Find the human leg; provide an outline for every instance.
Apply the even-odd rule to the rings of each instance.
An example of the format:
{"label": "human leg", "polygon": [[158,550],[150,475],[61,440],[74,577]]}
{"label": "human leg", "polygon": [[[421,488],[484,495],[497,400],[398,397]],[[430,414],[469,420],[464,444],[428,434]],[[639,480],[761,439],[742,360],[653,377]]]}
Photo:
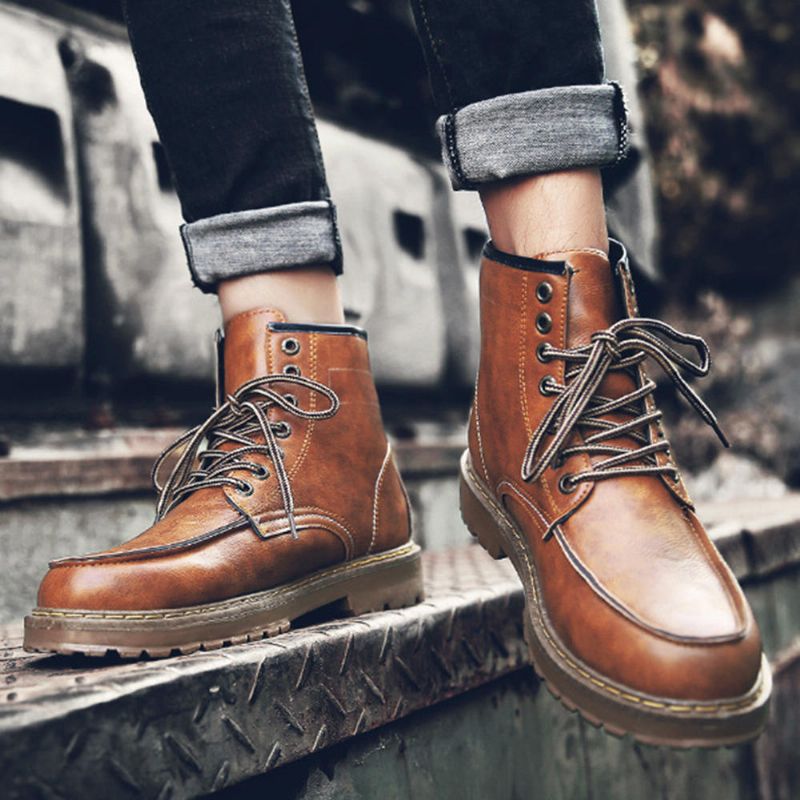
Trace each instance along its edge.
{"label": "human leg", "polygon": [[[621,90],[604,82],[599,33],[593,3],[579,0],[553,2],[412,0],[430,70],[444,160],[455,188],[479,190],[491,235],[481,266],[481,357],[462,468],[461,505],[465,524],[494,557],[510,556],[526,591],[526,635],[535,668],[564,703],[615,733],[630,732],[644,742],[685,746],[729,744],[755,736],[765,724],[770,681],[755,621],[740,588],[700,524],[672,456],[643,362],[649,359],[664,370],[691,405],[718,431],[714,417],[682,377],[706,375],[710,364],[705,343],[653,320],[639,318],[625,249],[606,238],[599,169],[625,157],[627,130]],[[695,347],[699,361],[688,360],[674,345]]]}
{"label": "human leg", "polygon": [[241,642],[286,630],[293,620],[320,606],[336,603],[352,614],[413,603],[422,595],[419,549],[412,541],[408,500],[385,433],[370,369],[364,330],[342,324],[334,273],[340,270],[339,244],[288,6],[285,0],[216,0],[202,3],[179,0],[135,0],[127,9],[146,93],[172,165],[187,222],[182,231],[195,281],[204,289],[219,291],[225,323],[220,343],[221,389],[218,406],[207,420],[177,439],[157,463],[154,477],[159,495],[155,525],[131,540],[105,552],[54,561],[40,586],[37,609],[26,619],[25,646],[34,651],[159,656]]}
{"label": "human leg", "polygon": [[224,319],[260,306],[275,305],[295,321],[332,323],[344,321],[335,275],[341,271],[341,253],[334,208],[329,191],[289,0],[235,0],[198,3],[187,0],[138,0],[126,3],[126,21],[146,97],[171,167],[186,223],[181,228],[193,279],[204,291],[217,291]]}

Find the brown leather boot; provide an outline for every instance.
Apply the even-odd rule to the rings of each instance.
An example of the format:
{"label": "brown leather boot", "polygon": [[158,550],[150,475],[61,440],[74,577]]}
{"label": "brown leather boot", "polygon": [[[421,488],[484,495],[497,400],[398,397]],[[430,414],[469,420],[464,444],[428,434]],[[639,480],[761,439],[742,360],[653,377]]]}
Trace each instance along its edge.
{"label": "brown leather boot", "polygon": [[[642,367],[647,358],[659,365],[698,412],[719,432],[714,417],[680,374],[706,375],[710,364],[706,343],[655,320],[638,318],[627,257],[622,246],[612,243],[611,262],[599,251],[574,251],[565,263],[517,257],[498,251],[489,243],[481,268],[481,362],[469,428],[469,447],[462,460],[461,505],[466,525],[494,557],[510,556],[526,590],[526,636],[536,670],[563,703],[614,734],[630,732],[643,742],[683,746],[731,744],[755,736],[766,722],[771,674],[762,653],[758,629],[743,593],[698,520],[674,462],[651,394],[654,386]],[[697,350],[699,364],[672,347],[686,344]]]}
{"label": "brown leather boot", "polygon": [[337,602],[350,614],[412,604],[422,597],[419,548],[411,542],[408,500],[384,432],[370,369],[365,332],[349,326],[298,325],[287,323],[278,311],[264,309],[236,316],[227,326],[224,345],[225,400],[203,424],[185,434],[161,457],[180,454],[161,491],[155,525],[134,539],[106,552],[54,561],[40,588],[37,607],[25,621],[25,646],[27,650],[98,654],[111,650],[125,656],[160,656],[242,642],[287,630],[292,620],[314,609]]}

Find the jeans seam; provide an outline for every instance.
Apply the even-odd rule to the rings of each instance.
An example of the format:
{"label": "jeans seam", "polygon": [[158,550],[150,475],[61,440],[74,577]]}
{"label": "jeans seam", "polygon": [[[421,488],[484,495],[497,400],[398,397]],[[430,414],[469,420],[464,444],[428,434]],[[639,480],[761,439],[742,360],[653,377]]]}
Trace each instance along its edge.
{"label": "jeans seam", "polygon": [[471,187],[471,183],[468,179],[462,167],[456,141],[455,122],[455,114],[451,113],[446,116],[445,121],[445,138],[447,151],[450,157],[451,165],[458,181],[460,188],[466,189]]}
{"label": "jeans seam", "polygon": [[609,81],[609,83],[614,89],[613,106],[618,134],[618,144],[617,155],[613,165],[619,164],[626,158],[630,144],[630,132],[628,112],[624,92],[621,85],[616,81]]}
{"label": "jeans seam", "polygon": [[449,104],[452,110],[456,110],[453,90],[444,67],[442,58],[431,28],[426,8],[425,0],[416,0],[419,7],[424,25],[425,31],[438,67],[448,95]]}
{"label": "jeans seam", "polygon": [[193,285],[204,293],[209,294],[214,293],[214,286],[201,280],[195,270],[194,265],[194,257],[192,243],[187,231],[187,224],[185,223],[180,226],[180,233],[184,246],[187,258],[187,262],[191,278]]}
{"label": "jeans seam", "polygon": [[333,260],[330,265],[336,275],[342,274],[343,268],[343,253],[341,236],[337,219],[337,211],[336,206],[329,197],[328,202],[334,240],[335,255]]}

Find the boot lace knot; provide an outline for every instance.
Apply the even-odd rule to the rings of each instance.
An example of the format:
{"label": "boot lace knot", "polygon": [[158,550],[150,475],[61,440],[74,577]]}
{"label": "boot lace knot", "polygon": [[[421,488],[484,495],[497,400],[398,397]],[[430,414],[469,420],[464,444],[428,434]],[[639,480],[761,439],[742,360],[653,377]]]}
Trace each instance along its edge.
{"label": "boot lace knot", "polygon": [[[158,456],[152,471],[152,481],[159,495],[156,513],[156,522],[161,519],[187,497],[200,489],[231,486],[244,495],[253,494],[252,484],[230,473],[247,470],[258,479],[267,479],[271,473],[264,465],[250,459],[255,455],[265,455],[272,465],[293,538],[298,536],[294,515],[294,502],[289,478],[279,440],[292,435],[288,422],[269,420],[269,410],[277,407],[299,419],[316,420],[330,418],[336,414],[340,405],[339,397],[332,389],[319,382],[300,375],[282,374],[264,376],[248,381],[227,397],[204,422],[181,435]],[[276,384],[304,387],[329,402],[321,409],[300,407],[294,396],[275,389]],[[180,453],[163,486],[158,478],[165,460]]]}
{"label": "boot lace knot", "polygon": [[[591,468],[562,478],[563,491],[572,491],[580,483],[622,476],[667,474],[678,480],[678,471],[671,463],[657,463],[656,454],[670,450],[667,440],[651,441],[651,423],[657,422],[663,414],[657,410],[649,410],[644,401],[657,386],[649,377],[641,381],[638,366],[648,358],[656,362],[683,396],[707,424],[711,426],[725,447],[729,444],[713,413],[683,376],[702,377],[708,374],[711,364],[709,347],[701,337],[679,331],[665,322],[648,318],[627,318],[593,334],[589,344],[561,349],[548,346],[544,354],[548,360],[560,359],[566,362],[564,383],[560,384],[551,377],[547,384],[547,393],[558,396],[535,430],[526,451],[521,470],[522,480],[530,481],[538,480],[549,466],[560,466],[569,455],[580,454],[608,456],[592,464]],[[611,371],[627,371],[634,379],[635,389],[618,397],[611,398],[600,395],[597,390]],[[695,349],[697,361],[674,349],[674,345],[685,345]],[[608,442],[620,437],[633,440],[633,447]],[[568,441],[577,430],[583,434],[582,441],[568,446]],[[607,419],[611,412],[616,412],[616,420]]]}

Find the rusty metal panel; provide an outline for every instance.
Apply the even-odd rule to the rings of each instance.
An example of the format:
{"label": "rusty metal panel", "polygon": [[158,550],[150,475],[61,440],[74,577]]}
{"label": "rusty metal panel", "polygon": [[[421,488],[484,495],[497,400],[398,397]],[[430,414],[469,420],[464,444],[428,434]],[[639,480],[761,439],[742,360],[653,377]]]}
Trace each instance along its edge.
{"label": "rusty metal panel", "polygon": [[798,755],[798,742],[800,738],[800,637],[777,657],[773,666],[773,695],[772,716],[767,734],[756,743],[755,750],[756,762],[759,779],[759,797],[763,800],[792,800],[800,796],[800,759]]}
{"label": "rusty metal panel", "polygon": [[83,290],[79,210],[72,112],[68,87],[59,54],[59,45],[67,29],[56,21],[10,5],[0,4],[0,167],[0,357],[0,367],[78,368],[83,352]]}
{"label": "rusty metal panel", "polygon": [[508,562],[494,562],[475,546],[452,553],[425,556],[427,601],[412,608],[320,624],[256,644],[154,662],[102,662],[56,657],[31,657],[20,650],[18,633],[10,633],[0,645],[2,684],[0,695],[0,772],[4,779],[4,797],[188,797],[209,792],[276,767],[459,694],[524,666],[527,656],[521,633],[522,591]]}

